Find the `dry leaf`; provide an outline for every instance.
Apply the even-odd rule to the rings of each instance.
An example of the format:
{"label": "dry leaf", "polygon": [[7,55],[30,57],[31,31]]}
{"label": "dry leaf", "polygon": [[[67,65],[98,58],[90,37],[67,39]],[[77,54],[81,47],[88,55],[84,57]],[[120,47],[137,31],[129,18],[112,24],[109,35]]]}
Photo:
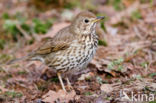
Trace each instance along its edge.
{"label": "dry leaf", "polygon": [[70,91],[72,92],[67,92],[67,93],[62,90],[60,90],[57,92],[50,90],[47,94],[43,95],[42,99],[43,97],[43,100],[41,101],[48,103],[46,102],[51,103],[55,103],[53,102],[58,101],[62,103],[65,102],[66,103],[73,99],[76,94],[74,90]]}
{"label": "dry leaf", "polygon": [[1,92],[5,92],[9,90],[5,88],[1,86],[0,85],[0,90]]}
{"label": "dry leaf", "polygon": [[112,92],[113,90],[112,86],[109,84],[102,84],[100,88],[101,90],[102,91],[108,93]]}
{"label": "dry leaf", "polygon": [[80,78],[77,79],[79,80],[84,80],[90,78],[94,76],[94,73],[90,72],[86,74],[82,74]]}

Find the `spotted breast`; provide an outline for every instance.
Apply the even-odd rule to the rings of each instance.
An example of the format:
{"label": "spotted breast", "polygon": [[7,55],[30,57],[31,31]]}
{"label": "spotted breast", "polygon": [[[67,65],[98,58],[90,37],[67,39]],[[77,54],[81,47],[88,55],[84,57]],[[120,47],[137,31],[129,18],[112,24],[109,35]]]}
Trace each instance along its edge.
{"label": "spotted breast", "polygon": [[87,66],[88,63],[90,62],[94,55],[98,44],[98,38],[96,34],[94,33],[96,32],[93,32],[89,35],[81,35],[77,38],[80,38],[75,40],[70,44],[70,46],[67,50],[61,51],[56,53],[54,57],[49,66],[49,67],[53,67],[58,73],[58,71],[61,72],[66,72],[74,70],[79,70]]}

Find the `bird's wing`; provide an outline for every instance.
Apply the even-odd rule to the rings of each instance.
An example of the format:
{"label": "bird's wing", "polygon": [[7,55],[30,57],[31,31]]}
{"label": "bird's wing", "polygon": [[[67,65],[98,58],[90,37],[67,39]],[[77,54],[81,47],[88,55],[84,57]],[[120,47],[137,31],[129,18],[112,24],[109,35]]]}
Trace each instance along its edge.
{"label": "bird's wing", "polygon": [[71,43],[75,38],[74,39],[74,34],[69,31],[69,27],[65,27],[67,28],[64,28],[57,33],[56,36],[55,36],[51,39],[45,43],[39,48],[35,51],[36,56],[37,55],[41,55],[48,54],[53,52],[57,52],[58,51],[67,49],[70,45]]}
{"label": "bird's wing", "polygon": [[40,55],[48,54],[52,52],[56,52],[60,50],[64,50],[69,47],[69,44],[64,42],[59,42],[56,44],[57,43],[53,43],[53,41],[50,41],[44,44],[38,49],[35,51],[35,54]]}

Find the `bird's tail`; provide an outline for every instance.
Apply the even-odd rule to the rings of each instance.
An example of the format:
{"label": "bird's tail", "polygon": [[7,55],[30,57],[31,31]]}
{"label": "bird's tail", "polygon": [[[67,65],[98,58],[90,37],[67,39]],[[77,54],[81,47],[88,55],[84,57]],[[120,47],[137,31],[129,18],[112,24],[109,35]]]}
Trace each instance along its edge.
{"label": "bird's tail", "polygon": [[10,62],[5,63],[8,65],[21,61],[29,60],[33,55],[33,53],[31,53],[23,57],[14,59],[9,61]]}
{"label": "bird's tail", "polygon": [[27,56],[19,58],[18,58],[11,60],[8,62],[7,61],[7,65],[9,65],[17,62],[22,61],[27,59]]}

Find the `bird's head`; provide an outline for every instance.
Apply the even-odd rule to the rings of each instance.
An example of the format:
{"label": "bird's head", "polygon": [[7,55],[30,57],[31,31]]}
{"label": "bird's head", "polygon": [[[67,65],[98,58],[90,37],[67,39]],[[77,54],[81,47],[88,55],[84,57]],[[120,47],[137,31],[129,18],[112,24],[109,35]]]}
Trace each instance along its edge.
{"label": "bird's head", "polygon": [[72,23],[71,25],[72,29],[72,31],[76,33],[77,34],[84,35],[88,35],[95,31],[96,26],[97,22],[105,18],[103,17],[96,17],[93,13],[86,11],[79,13],[75,18]]}

